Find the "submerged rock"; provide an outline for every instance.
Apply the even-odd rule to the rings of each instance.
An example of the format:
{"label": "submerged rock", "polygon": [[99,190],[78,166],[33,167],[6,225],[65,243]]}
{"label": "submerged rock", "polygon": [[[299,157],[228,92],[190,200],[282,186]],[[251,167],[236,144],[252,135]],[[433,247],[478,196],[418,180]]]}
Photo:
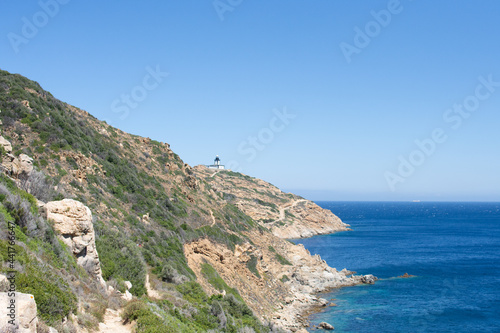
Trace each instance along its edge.
{"label": "submerged rock", "polygon": [[403,274],[405,275],[398,276],[398,278],[408,278],[415,277],[415,275],[411,275],[407,273]]}

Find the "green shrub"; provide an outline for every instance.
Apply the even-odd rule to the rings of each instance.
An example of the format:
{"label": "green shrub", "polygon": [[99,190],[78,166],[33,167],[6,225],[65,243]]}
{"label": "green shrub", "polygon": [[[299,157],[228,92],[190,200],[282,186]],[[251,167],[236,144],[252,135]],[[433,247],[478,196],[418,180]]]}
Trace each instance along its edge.
{"label": "green shrub", "polygon": [[277,253],[276,254],[275,253],[276,257],[276,258],[281,265],[291,265],[293,264],[286,259],[286,258],[281,255]]}
{"label": "green shrub", "polygon": [[66,160],[69,164],[73,170],[78,170],[78,166],[75,160],[71,157],[66,157]]}
{"label": "green shrub", "polygon": [[78,314],[77,319],[78,324],[88,329],[92,329],[94,330],[98,327],[99,323],[99,322],[96,317],[92,316],[91,314],[85,313],[82,313]]}
{"label": "green shrub", "polygon": [[125,323],[126,322],[131,322],[137,319],[142,316],[147,315],[149,311],[147,305],[141,300],[136,299],[131,301],[127,303],[123,309],[121,316]]}
{"label": "green shrub", "polygon": [[190,281],[176,286],[176,290],[180,292],[184,297],[188,301],[196,304],[200,304],[205,303],[208,299],[207,295],[205,293],[202,288],[198,283],[193,281]]}
{"label": "green shrub", "polygon": [[41,270],[39,267],[33,264],[29,264],[25,269],[25,274],[18,274],[16,281],[18,291],[34,295],[37,304],[38,314],[44,321],[50,324],[57,322],[68,316],[70,312],[75,312],[77,303],[76,297],[67,284],[60,278],[50,272]]}
{"label": "green shrub", "polygon": [[106,280],[114,279],[118,280],[120,279],[132,282],[132,287],[130,291],[133,295],[140,296],[146,292],[145,285],[146,267],[141,255],[139,247],[121,234],[120,233],[104,229],[101,223],[97,226],[99,236],[96,239],[96,246],[99,254],[103,278]]}
{"label": "green shrub", "polygon": [[157,315],[149,311],[148,313],[140,317],[137,321],[137,325],[136,332],[139,333],[170,333],[179,332],[175,326],[171,327],[167,327],[164,322],[164,321],[160,319]]}
{"label": "green shrub", "polygon": [[207,280],[216,290],[221,291],[226,291],[227,294],[231,294],[237,298],[243,303],[243,300],[236,289],[229,287],[223,279],[219,275],[215,269],[208,263],[201,264],[201,272]]}
{"label": "green shrub", "polygon": [[250,255],[250,259],[247,263],[247,267],[253,274],[259,278],[261,278],[256,266],[257,266],[258,258],[253,255]]}

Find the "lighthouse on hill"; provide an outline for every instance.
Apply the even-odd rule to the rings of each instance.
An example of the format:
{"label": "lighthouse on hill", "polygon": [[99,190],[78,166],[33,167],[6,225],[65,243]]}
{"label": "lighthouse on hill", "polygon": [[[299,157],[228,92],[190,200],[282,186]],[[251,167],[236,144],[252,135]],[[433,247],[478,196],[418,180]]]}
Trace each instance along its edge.
{"label": "lighthouse on hill", "polygon": [[221,164],[221,161],[218,154],[214,160],[214,164],[212,165],[208,165],[206,166],[210,169],[215,169],[224,170],[225,168],[225,166]]}

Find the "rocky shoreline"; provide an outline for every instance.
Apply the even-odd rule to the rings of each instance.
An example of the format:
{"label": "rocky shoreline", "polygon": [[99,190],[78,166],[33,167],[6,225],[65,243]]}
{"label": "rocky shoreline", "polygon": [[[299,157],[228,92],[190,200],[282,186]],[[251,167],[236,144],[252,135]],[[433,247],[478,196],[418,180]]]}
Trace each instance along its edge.
{"label": "rocky shoreline", "polygon": [[355,273],[346,269],[339,271],[335,268],[330,267],[319,255],[311,255],[309,251],[301,244],[291,246],[288,250],[289,256],[294,266],[290,275],[291,279],[286,283],[294,296],[285,298],[285,303],[280,310],[275,313],[272,320],[279,326],[293,332],[306,333],[306,328],[310,326],[309,317],[312,314],[323,310],[332,303],[318,295],[339,288],[353,286],[361,284],[373,284],[378,279],[372,275],[355,275]]}
{"label": "rocky shoreline", "polygon": [[[345,280],[326,286],[318,284],[313,293],[303,293],[299,292],[293,297],[286,300],[286,306],[273,317],[273,321],[282,327],[292,332],[303,333],[307,333],[306,328],[310,327],[310,323],[309,316],[325,310],[329,306],[335,306],[337,305],[320,296],[320,294],[330,293],[333,290],[345,287],[349,287],[362,284],[372,284],[378,279],[372,275],[360,276],[362,275],[353,275]],[[344,270],[336,273],[349,275],[349,271]]]}
{"label": "rocky shoreline", "polygon": [[[351,230],[347,224],[329,210],[322,208],[312,201],[290,193],[285,193],[273,185],[262,180],[226,170],[222,171],[210,170],[203,166],[196,166],[193,171],[209,183],[213,191],[228,200],[270,233],[246,233],[252,244],[244,244],[235,251],[219,248],[214,244],[193,244],[186,247],[189,265],[195,272],[199,271],[198,266],[206,259],[225,280],[230,282],[240,291],[251,308],[262,320],[274,323],[278,326],[292,332],[305,332],[305,327],[309,326],[308,315],[328,306],[329,302],[316,295],[332,289],[366,283],[372,283],[377,279],[372,276],[357,276],[345,269],[341,271],[331,267],[318,255],[312,255],[303,245],[290,243],[287,239],[297,239]],[[257,270],[263,278],[256,278],[249,273],[245,266],[251,256],[258,258]],[[203,278],[202,274],[197,273],[198,279],[209,293],[217,293]],[[210,260],[210,256],[215,258],[224,257],[223,263],[218,260]],[[205,255],[197,256],[195,249]],[[287,260],[276,260],[276,255]],[[230,262],[233,269],[228,268]],[[268,299],[263,299],[264,294]]]}
{"label": "rocky shoreline", "polygon": [[[307,333],[306,328],[310,327],[309,317],[313,314],[320,312],[329,306],[337,306],[319,295],[330,292],[335,289],[363,284],[373,284],[379,279],[372,275],[355,275],[356,273],[348,270],[345,268],[339,271],[335,268],[330,267],[318,254],[312,256],[308,250],[300,243],[292,247],[297,251],[296,255],[292,256],[293,264],[296,269],[294,276],[296,278],[290,282],[292,292],[294,293],[294,297],[287,297],[285,300],[285,306],[273,316],[272,321],[281,327],[293,332],[303,333]],[[324,323],[326,328],[329,323]]]}
{"label": "rocky shoreline", "polygon": [[[362,275],[353,277],[358,281],[353,284],[345,285],[326,289],[315,294],[318,300],[316,304],[312,304],[304,309],[298,315],[298,321],[305,327],[295,332],[302,333],[307,333],[306,328],[310,327],[311,324],[309,318],[311,315],[322,312],[329,307],[335,307],[338,305],[333,302],[327,300],[327,299],[318,297],[321,294],[326,294],[331,292],[336,289],[354,286],[362,284],[373,284],[378,278],[372,275],[360,276]],[[327,325],[332,326],[328,323],[320,323],[317,328],[321,328],[327,330],[332,330],[335,328],[327,328]],[[321,324],[326,324],[323,328]],[[367,282],[371,280],[373,282]]]}

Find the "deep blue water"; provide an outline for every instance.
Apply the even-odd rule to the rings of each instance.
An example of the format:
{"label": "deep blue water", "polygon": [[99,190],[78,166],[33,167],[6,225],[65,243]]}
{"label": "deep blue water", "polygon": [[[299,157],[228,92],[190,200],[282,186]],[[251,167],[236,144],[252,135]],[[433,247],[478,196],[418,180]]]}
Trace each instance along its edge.
{"label": "deep blue water", "polygon": [[[329,265],[338,269],[347,268],[362,274],[373,274],[381,279],[374,284],[343,288],[321,296],[333,300],[339,307],[328,307],[325,312],[311,316],[311,323],[317,325],[324,320],[335,326],[335,332],[500,332],[500,203],[449,203],[357,202],[317,202],[320,206],[331,210],[345,222],[351,225],[352,231],[298,240],[313,254],[319,254]],[[408,279],[394,278],[407,272],[418,277]]]}

